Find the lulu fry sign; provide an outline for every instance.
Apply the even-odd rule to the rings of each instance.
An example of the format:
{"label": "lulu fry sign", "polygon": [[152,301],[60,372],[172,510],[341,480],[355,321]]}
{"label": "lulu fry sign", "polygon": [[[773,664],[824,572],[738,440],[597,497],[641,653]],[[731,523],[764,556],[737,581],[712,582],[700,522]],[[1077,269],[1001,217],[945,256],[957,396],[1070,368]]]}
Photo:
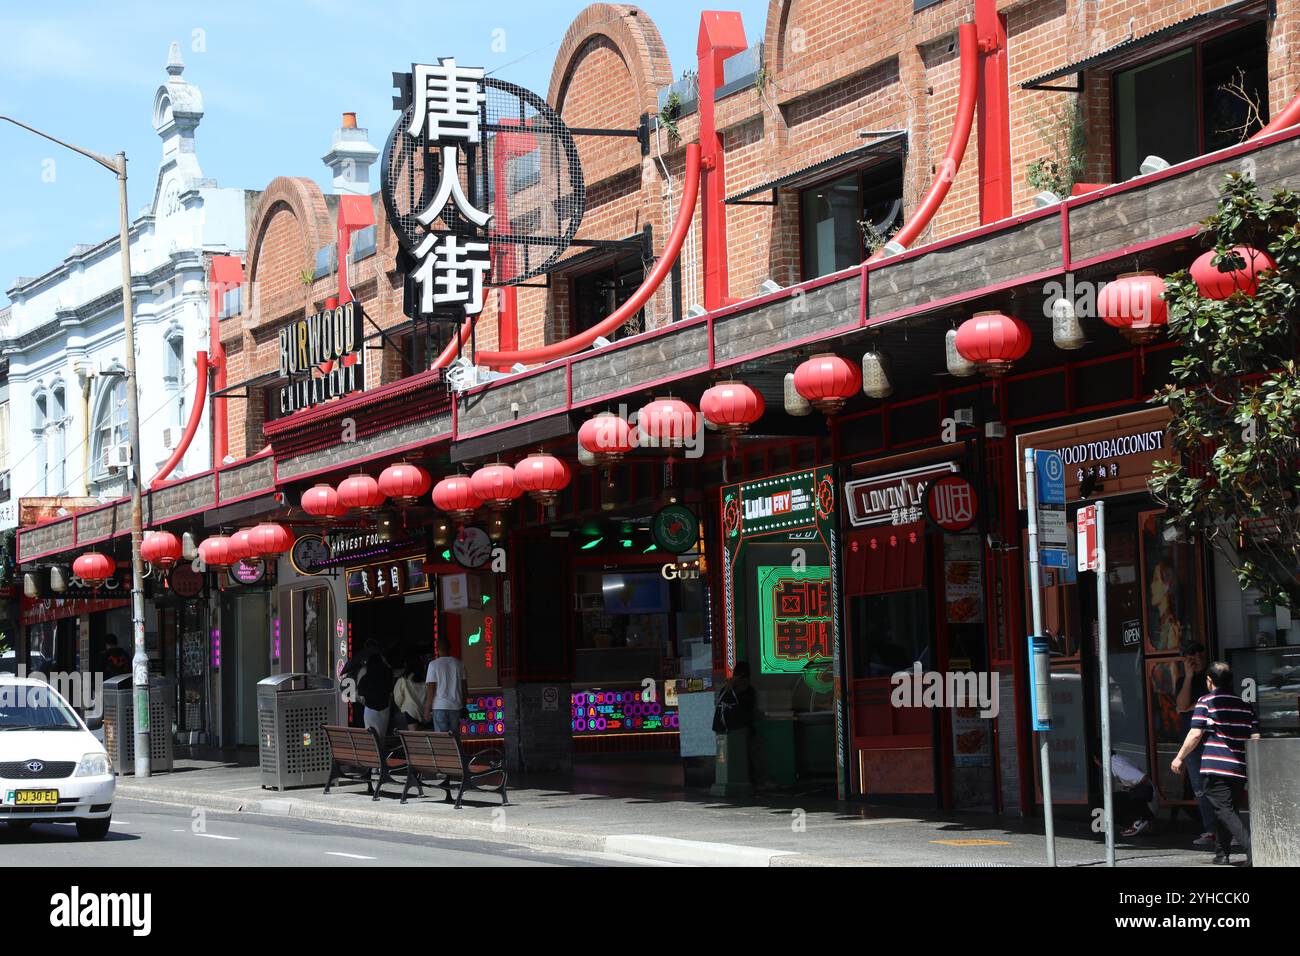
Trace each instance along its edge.
{"label": "lulu fry sign", "polygon": [[364,388],[364,376],[362,327],[363,313],[360,304],[354,301],[289,323],[279,331],[279,370],[281,377],[290,380],[280,389],[280,412],[287,414]]}

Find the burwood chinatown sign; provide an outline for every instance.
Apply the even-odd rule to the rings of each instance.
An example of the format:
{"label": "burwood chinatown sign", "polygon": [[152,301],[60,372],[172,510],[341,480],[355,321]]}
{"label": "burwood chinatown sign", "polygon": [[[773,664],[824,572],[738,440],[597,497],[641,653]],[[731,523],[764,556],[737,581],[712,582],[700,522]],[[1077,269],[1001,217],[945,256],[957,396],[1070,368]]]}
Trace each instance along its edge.
{"label": "burwood chinatown sign", "polygon": [[365,382],[363,355],[363,311],[359,303],[353,301],[292,322],[279,330],[279,370],[281,377],[289,380],[280,390],[280,412],[286,414],[363,389]]}

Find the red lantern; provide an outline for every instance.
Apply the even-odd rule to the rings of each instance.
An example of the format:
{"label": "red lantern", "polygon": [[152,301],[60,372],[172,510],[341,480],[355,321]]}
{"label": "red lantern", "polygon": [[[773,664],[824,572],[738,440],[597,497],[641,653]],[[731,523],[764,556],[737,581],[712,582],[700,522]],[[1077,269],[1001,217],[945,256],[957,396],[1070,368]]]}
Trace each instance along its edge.
{"label": "red lantern", "polygon": [[254,554],[266,558],[272,558],[288,552],[293,546],[296,539],[294,534],[289,529],[278,523],[268,522],[257,525],[250,533],[250,539]]}
{"label": "red lantern", "polygon": [[701,411],[706,419],[717,427],[723,434],[733,437],[742,434],[764,414],[765,402],[761,394],[754,388],[742,382],[728,381],[716,384],[704,392],[700,405]]}
{"label": "red lantern", "polygon": [[1242,292],[1251,297],[1257,292],[1258,274],[1263,271],[1276,268],[1276,262],[1268,253],[1249,246],[1237,246],[1230,251],[1244,260],[1244,267],[1223,272],[1212,263],[1218,252],[1211,250],[1198,257],[1191,266],[1190,273],[1201,295],[1210,299],[1221,300],[1237,292]]}
{"label": "red lantern", "polygon": [[372,477],[362,472],[350,476],[341,483],[338,489],[339,502],[346,508],[360,510],[364,512],[376,510],[384,503],[386,496],[380,489],[377,481]]}
{"label": "red lantern", "polygon": [[175,535],[166,531],[155,531],[146,533],[140,549],[141,559],[163,571],[169,570],[181,559],[183,551],[181,540]]}
{"label": "red lantern", "polygon": [[72,570],[74,575],[89,584],[92,588],[99,587],[112,577],[116,570],[116,562],[110,557],[98,552],[91,551],[77,557],[73,563]]}
{"label": "red lantern", "polygon": [[677,398],[657,398],[640,409],[637,420],[638,444],[643,447],[662,448],[681,448],[695,440],[699,430],[698,412],[689,404]]}
{"label": "red lantern", "polygon": [[602,464],[615,462],[619,460],[636,446],[636,434],[625,420],[612,412],[601,412],[585,422],[579,429],[578,440],[581,447],[595,457],[597,462]]}
{"label": "red lantern", "polygon": [[382,494],[390,498],[400,507],[407,507],[415,504],[419,498],[429,490],[432,482],[429,473],[419,466],[403,462],[389,465],[379,476],[378,487]]}
{"label": "red lantern", "polygon": [[469,477],[464,475],[453,475],[440,480],[433,488],[432,500],[436,507],[445,512],[454,519],[464,521],[471,519],[477,509],[482,504],[482,500],[474,491]]}
{"label": "red lantern", "polygon": [[861,373],[857,364],[834,354],[822,353],[811,357],[799,365],[794,374],[794,385],[799,394],[825,415],[835,415],[861,387]]}
{"label": "red lantern", "polygon": [[199,553],[201,561],[209,568],[222,569],[238,562],[238,558],[231,555],[231,538],[221,535],[214,535],[201,542],[199,546]]}
{"label": "red lantern", "polygon": [[520,489],[527,492],[539,505],[548,506],[554,503],[560,491],[569,485],[571,476],[568,466],[560,459],[550,455],[538,453],[529,456],[515,466],[515,482]]}
{"label": "red lantern", "polygon": [[242,561],[256,561],[259,555],[254,546],[253,537],[253,528],[242,528],[229,537],[228,554],[233,565]]}
{"label": "red lantern", "polygon": [[1118,279],[1105,285],[1097,295],[1098,312],[1106,323],[1116,328],[1133,345],[1145,345],[1158,337],[1168,322],[1167,305],[1163,297],[1165,286],[1164,279],[1151,272],[1123,274]]}
{"label": "red lantern", "polygon": [[985,374],[994,377],[1005,374],[1014,362],[1026,356],[1032,342],[1032,334],[1026,323],[1019,319],[994,311],[977,313],[958,327],[955,346],[959,354]]}
{"label": "red lantern", "polygon": [[520,496],[522,489],[516,484],[514,468],[498,463],[485,466],[477,470],[470,479],[473,494],[477,497],[493,511],[502,511],[509,507],[512,501]]}
{"label": "red lantern", "polygon": [[327,484],[317,484],[303,493],[300,501],[302,509],[308,514],[313,516],[330,518],[342,516],[347,509],[340,500],[338,492],[331,486]]}

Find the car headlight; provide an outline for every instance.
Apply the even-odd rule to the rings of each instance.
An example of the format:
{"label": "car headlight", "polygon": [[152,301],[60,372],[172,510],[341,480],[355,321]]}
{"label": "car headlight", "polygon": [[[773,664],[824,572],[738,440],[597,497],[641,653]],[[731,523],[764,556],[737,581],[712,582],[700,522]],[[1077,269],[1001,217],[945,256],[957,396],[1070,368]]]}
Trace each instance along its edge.
{"label": "car headlight", "polygon": [[74,773],[73,777],[98,776],[108,775],[111,771],[111,766],[108,756],[103,752],[86,753],[81,759]]}

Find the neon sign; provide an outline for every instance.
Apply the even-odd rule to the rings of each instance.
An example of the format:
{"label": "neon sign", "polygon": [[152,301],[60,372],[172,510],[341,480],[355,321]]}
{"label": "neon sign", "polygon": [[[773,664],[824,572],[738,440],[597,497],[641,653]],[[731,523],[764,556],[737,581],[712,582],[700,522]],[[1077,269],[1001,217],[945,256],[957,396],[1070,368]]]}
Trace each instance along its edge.
{"label": "neon sign", "polygon": [[595,690],[572,693],[572,733],[581,735],[657,732],[677,731],[679,726],[677,709],[664,706],[656,695],[650,696],[639,690]]}
{"label": "neon sign", "polygon": [[505,732],[504,713],[504,699],[500,696],[484,696],[470,699],[466,704],[467,717],[460,720],[460,732],[463,737],[503,737]]}
{"label": "neon sign", "polygon": [[761,671],[765,673],[801,673],[809,660],[830,659],[833,615],[831,596],[830,567],[823,565],[798,569],[791,566],[761,566],[757,568],[759,642]]}

